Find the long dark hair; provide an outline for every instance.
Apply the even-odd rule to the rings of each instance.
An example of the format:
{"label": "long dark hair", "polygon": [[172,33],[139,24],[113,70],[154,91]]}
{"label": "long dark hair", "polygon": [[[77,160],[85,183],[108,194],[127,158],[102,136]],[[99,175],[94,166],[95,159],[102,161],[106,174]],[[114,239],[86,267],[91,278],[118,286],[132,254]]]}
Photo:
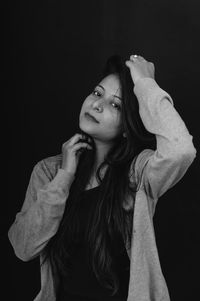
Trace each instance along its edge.
{"label": "long dark hair", "polygon": [[[85,238],[89,256],[91,260],[93,270],[100,283],[105,287],[111,289],[113,295],[116,293],[119,287],[118,279],[112,267],[112,256],[110,252],[110,248],[114,231],[117,231],[121,236],[125,244],[130,247],[131,241],[133,217],[135,194],[137,190],[137,184],[133,173],[131,176],[133,180],[130,184],[130,164],[134,173],[134,164],[138,154],[145,148],[155,148],[155,136],[146,131],[140,118],[138,102],[133,91],[134,86],[131,77],[130,72],[126,66],[124,60],[118,55],[113,55],[108,59],[102,74],[102,79],[110,74],[114,74],[118,75],[121,85],[122,95],[122,108],[121,113],[123,132],[127,134],[125,139],[121,134],[116,139],[106,158],[99,167],[96,174],[100,186],[99,195],[94,211],[89,219],[87,229],[85,233]],[[85,188],[90,178],[95,161],[95,155],[96,151],[94,141],[92,151],[85,150],[80,156],[79,163],[76,171],[75,178],[71,186],[69,193],[70,198],[67,200],[65,210],[57,232],[49,241],[44,249],[44,261],[49,260],[52,269],[55,291],[57,292],[59,285],[59,275],[63,274],[67,274],[67,263],[70,259],[69,249],[76,236],[79,221],[76,218],[76,214],[79,208],[79,197]],[[106,164],[108,167],[103,178],[101,176],[101,170]]]}

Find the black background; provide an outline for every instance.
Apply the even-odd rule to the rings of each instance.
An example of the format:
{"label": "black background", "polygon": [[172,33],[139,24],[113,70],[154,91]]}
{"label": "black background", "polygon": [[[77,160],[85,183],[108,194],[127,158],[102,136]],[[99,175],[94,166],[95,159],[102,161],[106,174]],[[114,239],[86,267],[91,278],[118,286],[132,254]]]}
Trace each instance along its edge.
{"label": "black background", "polygon": [[[155,64],[156,72],[156,82],[172,96],[176,108],[192,136],[195,147],[199,150],[199,123],[200,107],[199,103],[200,71],[199,57],[200,51],[200,9],[198,0],[93,0],[83,1],[43,0],[37,1],[7,1],[4,13],[4,69],[3,78],[6,121],[3,126],[5,155],[1,162],[6,164],[7,178],[6,197],[2,202],[7,208],[2,210],[3,231],[1,249],[6,253],[1,259],[6,265],[4,276],[6,292],[4,300],[33,300],[40,288],[39,259],[24,263],[15,256],[7,237],[7,232],[23,202],[30,175],[34,165],[43,158],[60,153],[62,143],[76,133],[79,112],[83,101],[97,82],[104,63],[108,56],[114,53],[118,53],[128,57],[132,54],[139,54]],[[194,300],[199,290],[199,259],[200,255],[199,238],[200,199],[199,194],[199,161],[197,152],[197,157],[182,180],[160,198],[154,220],[158,247],[162,269],[166,279],[172,301]]]}

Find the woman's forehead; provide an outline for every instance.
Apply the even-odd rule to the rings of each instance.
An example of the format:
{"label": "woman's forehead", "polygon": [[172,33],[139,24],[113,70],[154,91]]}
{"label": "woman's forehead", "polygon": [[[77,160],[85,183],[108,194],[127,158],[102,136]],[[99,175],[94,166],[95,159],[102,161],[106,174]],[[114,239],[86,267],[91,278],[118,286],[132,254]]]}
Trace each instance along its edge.
{"label": "woman's forehead", "polygon": [[120,96],[121,94],[121,86],[120,81],[118,76],[114,74],[110,74],[101,80],[98,85],[104,89],[106,90],[106,92],[112,95],[116,95]]}

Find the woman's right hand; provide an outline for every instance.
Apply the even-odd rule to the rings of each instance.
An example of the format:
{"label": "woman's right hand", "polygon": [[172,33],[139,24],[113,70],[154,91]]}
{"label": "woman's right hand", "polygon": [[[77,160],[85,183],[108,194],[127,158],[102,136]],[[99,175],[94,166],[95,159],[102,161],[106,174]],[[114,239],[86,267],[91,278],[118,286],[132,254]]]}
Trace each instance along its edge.
{"label": "woman's right hand", "polygon": [[153,63],[146,60],[144,57],[135,55],[131,55],[129,61],[128,59],[125,63],[127,67],[129,67],[132,79],[134,83],[135,84],[138,79],[147,78],[145,77],[154,79],[155,75],[155,67]]}
{"label": "woman's right hand", "polygon": [[70,173],[75,174],[78,164],[80,155],[84,149],[92,149],[91,145],[89,143],[85,142],[79,142],[80,139],[86,139],[86,135],[82,134],[76,134],[73,136],[67,141],[62,145],[62,163],[61,168]]}

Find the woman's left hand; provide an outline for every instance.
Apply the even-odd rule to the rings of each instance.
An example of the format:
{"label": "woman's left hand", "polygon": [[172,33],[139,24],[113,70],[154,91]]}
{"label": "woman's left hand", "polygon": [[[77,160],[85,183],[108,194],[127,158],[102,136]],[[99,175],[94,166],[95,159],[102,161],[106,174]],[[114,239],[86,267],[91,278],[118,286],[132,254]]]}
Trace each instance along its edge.
{"label": "woman's left hand", "polygon": [[148,77],[149,78],[153,78],[154,80],[155,69],[154,64],[151,62],[149,62],[141,56],[137,55],[131,55],[129,61],[128,59],[125,63],[127,67],[129,67],[132,79],[134,83],[135,84],[137,80]]}

